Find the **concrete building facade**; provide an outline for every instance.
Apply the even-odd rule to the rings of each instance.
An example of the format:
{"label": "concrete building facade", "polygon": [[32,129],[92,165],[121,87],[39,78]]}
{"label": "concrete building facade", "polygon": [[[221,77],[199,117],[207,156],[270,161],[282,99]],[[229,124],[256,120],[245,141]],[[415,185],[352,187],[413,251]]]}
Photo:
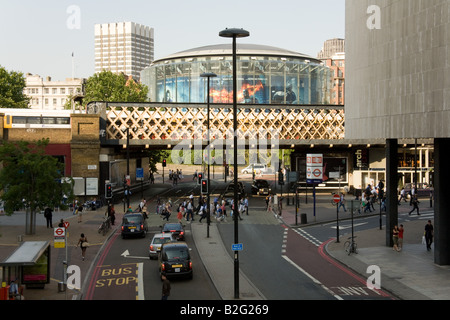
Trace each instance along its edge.
{"label": "concrete building facade", "polygon": [[379,139],[386,139],[386,178],[388,215],[386,221],[386,245],[392,245],[391,230],[398,220],[397,196],[399,139],[409,138],[416,139],[426,138],[434,140],[434,147],[435,247],[434,254],[436,263],[442,265],[450,265],[450,218],[447,201],[447,186],[450,179],[446,149],[450,148],[450,49],[450,2],[446,0],[394,0],[390,1],[378,0],[346,0],[346,138]]}

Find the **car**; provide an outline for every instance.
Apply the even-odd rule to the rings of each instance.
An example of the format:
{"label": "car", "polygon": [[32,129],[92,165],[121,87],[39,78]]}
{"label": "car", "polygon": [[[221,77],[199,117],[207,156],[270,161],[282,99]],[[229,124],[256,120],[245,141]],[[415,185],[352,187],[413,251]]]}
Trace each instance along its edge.
{"label": "car", "polygon": [[185,242],[178,242],[174,243],[166,243],[162,245],[160,255],[159,254],[160,275],[165,275],[167,278],[172,277],[187,277],[192,280],[193,276],[193,271],[191,258],[190,254],[190,250],[188,246]]}
{"label": "car", "polygon": [[255,173],[261,173],[263,173],[262,174],[271,172],[270,171],[270,169],[264,164],[252,164],[247,167],[241,170],[241,173],[246,174],[252,173],[254,169]]}
{"label": "car", "polygon": [[271,193],[271,187],[268,181],[266,180],[260,179],[256,179],[258,180],[254,180],[254,182],[251,187],[252,194],[255,195],[267,195]]}
{"label": "car", "polygon": [[[420,197],[430,197],[430,192],[433,192],[433,188],[428,185],[429,184],[423,183],[417,183],[418,186],[417,191],[417,195]],[[409,194],[414,184],[412,183],[406,183],[404,186],[405,193],[407,196],[408,199],[410,196]]]}
{"label": "car", "polygon": [[182,224],[177,222],[178,223],[167,223],[162,226],[162,228],[161,233],[168,234],[172,234],[173,238],[179,241],[184,241],[185,239],[185,232],[184,228]]}
{"label": "car", "polygon": [[128,213],[123,216],[121,230],[121,234],[122,238],[130,236],[138,236],[145,237],[148,230],[148,226],[147,221],[141,213]]}
{"label": "car", "polygon": [[158,233],[154,235],[149,247],[149,255],[150,259],[157,259],[159,255],[161,248],[161,246],[165,243],[171,242],[175,242],[176,240],[171,233]]}

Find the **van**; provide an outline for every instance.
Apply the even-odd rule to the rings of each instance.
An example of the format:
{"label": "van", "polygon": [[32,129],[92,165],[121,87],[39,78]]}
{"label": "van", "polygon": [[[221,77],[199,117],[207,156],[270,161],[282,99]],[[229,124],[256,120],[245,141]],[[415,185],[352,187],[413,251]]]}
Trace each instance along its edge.
{"label": "van", "polygon": [[252,173],[252,170],[256,171],[254,172],[257,173],[262,173],[262,174],[271,172],[267,165],[263,164],[252,164],[247,167],[241,170],[241,173],[245,174]]}

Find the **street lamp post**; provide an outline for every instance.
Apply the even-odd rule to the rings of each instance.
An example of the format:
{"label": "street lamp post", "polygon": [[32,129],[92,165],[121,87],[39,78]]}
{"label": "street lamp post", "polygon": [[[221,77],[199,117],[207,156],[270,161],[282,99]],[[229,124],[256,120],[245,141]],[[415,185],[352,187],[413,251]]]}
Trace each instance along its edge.
{"label": "street lamp post", "polygon": [[[234,202],[233,200],[234,236],[235,244],[238,244],[238,216],[237,212],[238,204],[238,165],[237,160],[238,156],[237,149],[237,83],[236,42],[236,38],[248,37],[251,34],[245,30],[237,28],[228,28],[219,32],[219,36],[228,38],[232,38],[232,49],[233,71],[233,120],[234,142]],[[234,251],[234,267],[235,299],[239,299],[239,266],[238,251]]]}
{"label": "street lamp post", "polygon": [[207,176],[208,174],[207,183],[207,237],[209,238],[210,232],[209,234],[210,222],[210,167],[210,161],[211,157],[210,150],[210,78],[212,77],[216,77],[217,75],[213,73],[204,73],[199,76],[208,78],[207,79],[207,139],[208,143],[207,150],[207,161],[208,159],[207,168]]}

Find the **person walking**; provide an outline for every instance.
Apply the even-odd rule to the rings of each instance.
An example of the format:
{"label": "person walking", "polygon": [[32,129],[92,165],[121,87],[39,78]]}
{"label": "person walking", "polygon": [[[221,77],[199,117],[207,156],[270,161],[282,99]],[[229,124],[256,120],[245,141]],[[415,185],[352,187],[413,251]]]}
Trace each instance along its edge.
{"label": "person walking", "polygon": [[81,223],[82,221],[82,217],[83,205],[80,203],[76,211],[76,213],[78,216],[78,223]]}
{"label": "person walking", "polygon": [[343,193],[341,192],[340,194],[340,198],[338,206],[338,213],[341,207],[345,208],[344,209],[344,212],[347,212],[345,205],[345,197]]}
{"label": "person walking", "polygon": [[398,247],[399,251],[401,251],[403,247],[404,230],[404,228],[403,224],[400,224],[400,225],[398,229],[399,233],[398,231]]}
{"label": "person walking", "polygon": [[171,285],[169,281],[165,275],[161,275],[162,283],[163,281],[162,288],[162,299],[160,300],[168,300],[169,295],[170,297]]}
{"label": "person walking", "polygon": [[76,247],[80,246],[82,254],[82,259],[84,262],[85,258],[85,255],[86,249],[89,245],[87,237],[83,234],[85,233],[81,233],[78,243],[77,243]]}
{"label": "person walking", "polygon": [[433,224],[432,226],[431,220],[428,220],[428,222],[425,226],[425,230],[424,234],[426,242],[427,251],[430,251],[431,249],[431,245],[433,241],[434,231]]}
{"label": "person walking", "polygon": [[414,195],[413,197],[412,195],[412,202],[413,208],[409,213],[410,216],[412,212],[416,210],[417,210],[417,215],[420,215],[419,210],[418,204],[419,202],[417,198],[418,197]]}
{"label": "person walking", "polygon": [[404,189],[404,188],[403,186],[400,192],[400,197],[398,201],[398,205],[401,205],[401,201],[403,198],[404,202],[407,202],[406,197],[406,193]]}
{"label": "person walking", "polygon": [[46,219],[47,224],[47,228],[53,228],[52,223],[52,214],[53,210],[51,208],[47,207],[46,207],[44,211],[44,216]]}
{"label": "person walking", "polygon": [[393,244],[394,242],[393,249],[395,251],[399,251],[398,247],[399,231],[398,227],[399,226],[395,225],[393,231]]}

